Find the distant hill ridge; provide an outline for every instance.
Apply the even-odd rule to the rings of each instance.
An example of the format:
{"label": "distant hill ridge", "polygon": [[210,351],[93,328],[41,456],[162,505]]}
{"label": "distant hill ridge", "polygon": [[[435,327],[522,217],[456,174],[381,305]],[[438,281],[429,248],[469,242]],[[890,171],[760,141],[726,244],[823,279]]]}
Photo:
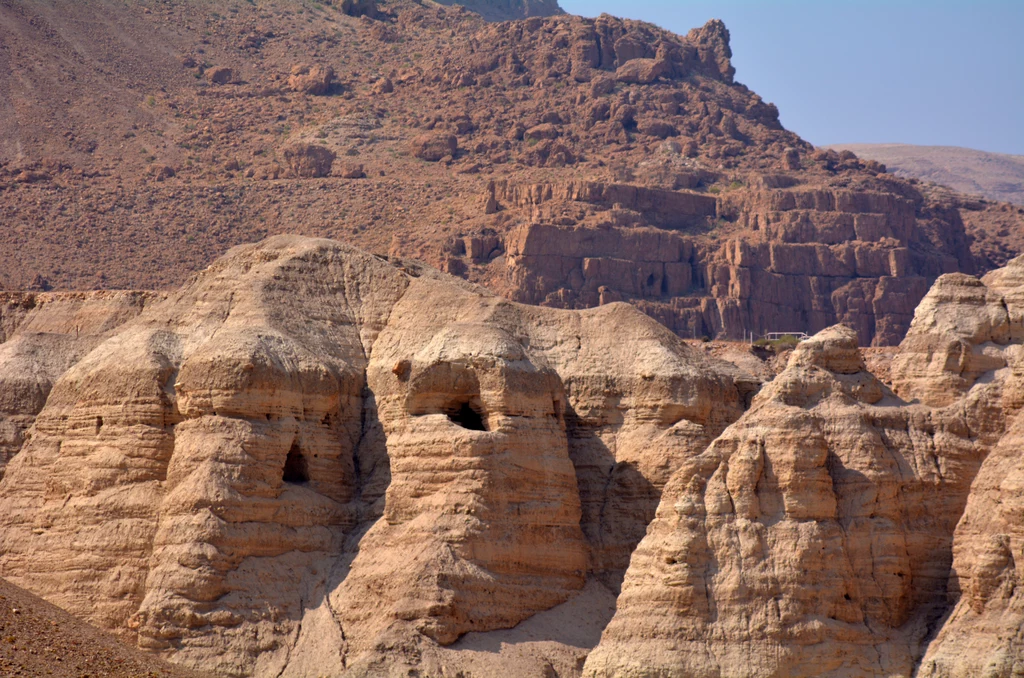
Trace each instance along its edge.
{"label": "distant hill ridge", "polygon": [[995,153],[966,148],[945,146],[921,146],[905,144],[837,144],[830,147],[839,150],[851,150],[859,156],[886,164],[890,172],[901,176],[916,178],[948,186],[963,193],[980,195],[993,200],[1011,202],[1024,205],[1024,156]]}

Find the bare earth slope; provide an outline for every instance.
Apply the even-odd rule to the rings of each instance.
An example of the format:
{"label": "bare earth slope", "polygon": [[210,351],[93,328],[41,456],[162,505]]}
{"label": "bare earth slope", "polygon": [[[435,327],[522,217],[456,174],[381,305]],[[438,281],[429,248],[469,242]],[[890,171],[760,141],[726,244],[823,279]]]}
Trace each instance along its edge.
{"label": "bare earth slope", "polygon": [[168,664],[151,655],[129,647],[110,636],[22,589],[0,579],[0,632],[4,641],[0,644],[0,672],[3,676],[77,678],[86,675],[98,675],[107,678],[200,678],[208,675]]}
{"label": "bare earth slope", "polygon": [[[340,239],[377,253],[416,258],[517,301],[578,310],[618,300],[631,302],[681,336],[741,339],[748,332],[821,330],[839,321],[856,327],[861,344],[896,345],[907,329],[916,304],[942,273],[986,271],[1013,257],[1024,208],[979,203],[880,173],[881,165],[810,145],[780,126],[777,109],[736,80],[727,28],[717,20],[680,36],[639,21],[560,15],[493,24],[464,8],[403,0],[334,3],[183,0],[156,3],[100,1],[96,3],[10,2],[0,8],[0,284],[9,289],[167,288],[181,283],[234,245],[285,232]],[[492,13],[555,12],[554,4],[487,2],[475,6]]]}

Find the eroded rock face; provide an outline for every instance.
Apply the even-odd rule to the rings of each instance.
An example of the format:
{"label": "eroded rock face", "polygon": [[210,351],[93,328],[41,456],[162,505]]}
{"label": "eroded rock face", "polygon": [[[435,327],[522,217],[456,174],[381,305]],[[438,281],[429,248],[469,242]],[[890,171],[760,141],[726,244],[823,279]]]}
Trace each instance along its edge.
{"label": "eroded rock face", "polygon": [[[852,330],[833,327],[797,347],[786,370],[754,399],[753,407],[697,457],[678,471],[666,487],[656,517],[633,556],[614,617],[586,664],[585,676],[811,676],[942,675],[1009,675],[1023,658],[1015,633],[1022,617],[1015,597],[1016,503],[1020,445],[1018,415],[1024,400],[1020,378],[1021,345],[1015,337],[1017,262],[983,282],[964,276],[942,277],[919,309],[911,330],[892,366],[897,392],[924,402],[906,405],[865,369]],[[962,362],[945,358],[951,345],[964,349],[956,355],[975,355],[991,349],[1001,357],[965,380]],[[948,620],[949,597],[961,599]]]}
{"label": "eroded rock face", "polygon": [[[976,382],[979,377],[1007,366],[1007,358],[1004,354],[1013,334],[1019,335],[1020,329],[1012,331],[1009,310],[1002,294],[975,278],[961,274],[950,274],[940,278],[922,302],[898,355],[893,362],[892,377],[896,391],[905,399],[916,399],[933,406],[946,406],[961,398]],[[1024,268],[1024,260],[1017,260],[1010,266]],[[1015,325],[1021,325],[1018,317]]]}
{"label": "eroded rock face", "polygon": [[[746,332],[788,331],[808,327],[815,332],[839,322],[855,328],[862,345],[895,345],[906,335],[917,304],[937,276],[971,267],[951,254],[923,243],[914,201],[891,194],[798,188],[762,190],[745,195],[719,198],[691,191],[580,181],[561,184],[516,185],[498,181],[494,191],[495,209],[529,213],[529,222],[512,230],[505,239],[508,296],[520,301],[569,308],[591,307],[603,303],[602,287],[607,298],[630,301],[684,337],[717,336],[738,339]],[[735,220],[758,232],[759,237],[730,239],[711,245],[698,236],[715,218]],[[694,174],[674,179],[684,185],[705,180]]]}
{"label": "eroded rock face", "polygon": [[558,4],[557,0],[467,0],[457,3],[452,0],[440,0],[439,4],[446,5],[457,4],[479,14],[488,21],[508,21],[523,18],[558,15],[565,14]]}
{"label": "eroded rock face", "polygon": [[[1024,620],[1019,596],[1021,411],[1024,406],[1024,334],[1020,259],[980,280],[957,274],[942,277],[922,303],[883,383],[867,370],[854,328],[831,327],[795,348],[785,369],[743,408],[754,388],[750,374],[711,358],[625,303],[578,312],[520,305],[412,262],[383,260],[332,241],[281,237],[236,249],[167,299],[126,294],[9,297],[0,314],[0,355],[29,356],[46,335],[62,347],[37,371],[54,385],[32,391],[41,410],[0,484],[0,575],[139,645],[191,666],[239,676],[502,674],[616,676],[1009,676],[1024,660],[1017,632]],[[20,363],[7,360],[0,377],[15,385]],[[618,188],[587,188],[599,198]]]}
{"label": "eroded rock face", "polygon": [[582,313],[523,307],[411,263],[396,265],[330,241],[280,237],[236,249],[166,301],[150,307],[68,370],[53,388],[28,440],[1,485],[0,574],[83,617],[180,662],[232,675],[308,675],[309,670],[384,672],[465,634],[507,628],[573,597],[591,577],[617,583],[670,475],[742,413],[741,396],[727,365],[706,358],[624,303]]}
{"label": "eroded rock face", "polygon": [[0,304],[0,395],[0,477],[9,459],[19,451],[24,441],[24,434],[45,404],[53,385],[67,369],[107,338],[121,325],[139,314],[147,304],[159,300],[162,296],[154,293],[114,292],[90,293],[6,293]]}

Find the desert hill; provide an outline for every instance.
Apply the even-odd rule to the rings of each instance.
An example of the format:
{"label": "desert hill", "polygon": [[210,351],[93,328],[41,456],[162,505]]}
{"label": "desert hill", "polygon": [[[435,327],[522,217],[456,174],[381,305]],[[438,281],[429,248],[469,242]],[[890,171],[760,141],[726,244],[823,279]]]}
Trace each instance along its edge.
{"label": "desert hill", "polygon": [[[777,110],[735,79],[727,28],[715,21],[682,37],[645,23],[603,16],[593,20],[561,15],[494,24],[463,8],[400,0],[385,2],[114,2],[65,5],[17,1],[0,7],[0,62],[0,207],[0,284],[10,290],[166,289],[180,284],[233,246],[283,232],[337,238],[382,255],[413,257],[519,302],[580,309],[620,300],[632,303],[682,336],[738,338],[770,331],[817,331],[840,321],[856,327],[861,344],[896,345],[909,327],[914,308],[939,274],[990,270],[1017,254],[1013,238],[1024,216],[1019,208],[964,199],[882,173],[881,164],[811,146],[779,125]],[[555,4],[488,2],[477,7],[490,11],[554,12]]]}
{"label": "desert hill", "polygon": [[234,249],[176,291],[141,298],[121,293],[11,295],[0,316],[3,413],[28,421],[0,482],[0,575],[78,616],[174,662],[228,676],[644,676],[1005,676],[1024,660],[1016,634],[1024,620],[1016,562],[1020,562],[1021,409],[1024,401],[1024,257],[980,279],[959,273],[942,275],[924,298],[899,349],[888,350],[884,381],[869,369],[852,328],[835,326],[802,343],[782,359],[777,377],[748,367],[753,353],[725,362],[621,302],[575,311],[523,305],[409,260],[381,258],[332,240],[279,236]]}
{"label": "desert hill", "polygon": [[839,144],[831,146],[837,150],[848,149],[865,158],[876,160],[886,165],[889,171],[905,177],[912,177],[947,186],[964,194],[981,196],[993,201],[1024,204],[1024,156],[994,153],[959,147],[931,146],[920,146],[904,144]]}

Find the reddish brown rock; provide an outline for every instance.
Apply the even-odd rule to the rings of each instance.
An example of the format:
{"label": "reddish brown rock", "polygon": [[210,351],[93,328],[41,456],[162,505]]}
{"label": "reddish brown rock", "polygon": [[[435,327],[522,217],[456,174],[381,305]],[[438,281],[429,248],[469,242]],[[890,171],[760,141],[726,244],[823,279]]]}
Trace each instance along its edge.
{"label": "reddish brown rock", "polygon": [[615,76],[617,81],[625,83],[646,84],[654,83],[659,78],[668,72],[669,66],[665,61],[654,59],[634,58],[627,61],[617,69]]}
{"label": "reddish brown rock", "polygon": [[205,75],[208,81],[213,84],[220,85],[230,84],[234,79],[235,75],[233,69],[225,67],[215,67],[207,70]]}
{"label": "reddish brown rock", "polygon": [[283,149],[283,155],[293,175],[300,178],[316,178],[325,177],[330,175],[335,157],[334,152],[325,147],[319,145],[303,143],[297,143]]}
{"label": "reddish brown rock", "polygon": [[333,69],[329,66],[301,64],[293,67],[288,82],[288,87],[294,91],[316,96],[327,94],[333,84],[335,75]]}
{"label": "reddish brown rock", "polygon": [[414,157],[431,162],[436,162],[448,157],[454,157],[458,150],[458,141],[456,136],[451,134],[435,134],[421,135],[413,139],[410,145],[411,150]]}

